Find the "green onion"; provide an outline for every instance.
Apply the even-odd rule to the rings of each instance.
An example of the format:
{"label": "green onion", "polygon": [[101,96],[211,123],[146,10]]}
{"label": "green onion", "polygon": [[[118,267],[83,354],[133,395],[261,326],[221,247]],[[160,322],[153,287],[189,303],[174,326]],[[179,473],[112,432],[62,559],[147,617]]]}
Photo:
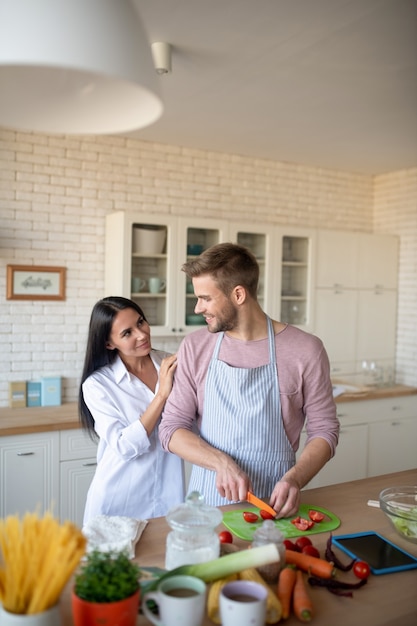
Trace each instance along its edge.
{"label": "green onion", "polygon": [[[275,544],[271,543],[266,545],[231,553],[208,562],[189,565],[183,565],[163,573],[156,580],[140,582],[144,592],[156,588],[161,581],[176,575],[188,575],[197,577],[208,583],[249,568],[255,568],[280,561],[280,556],[277,548]],[[146,567],[141,569],[146,571]]]}

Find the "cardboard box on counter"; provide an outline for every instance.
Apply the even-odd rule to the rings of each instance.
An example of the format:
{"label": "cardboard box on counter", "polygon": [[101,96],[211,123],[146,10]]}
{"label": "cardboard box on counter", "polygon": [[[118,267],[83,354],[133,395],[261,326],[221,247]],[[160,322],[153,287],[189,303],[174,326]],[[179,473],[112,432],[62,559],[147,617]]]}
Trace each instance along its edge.
{"label": "cardboard box on counter", "polygon": [[41,406],[41,381],[29,381],[27,384],[27,406],[30,407]]}
{"label": "cardboard box on counter", "polygon": [[11,408],[19,408],[26,407],[27,399],[27,385],[26,381],[14,381],[9,383],[9,404]]}
{"label": "cardboard box on counter", "polygon": [[41,379],[41,406],[56,406],[61,405],[61,377],[46,377]]}

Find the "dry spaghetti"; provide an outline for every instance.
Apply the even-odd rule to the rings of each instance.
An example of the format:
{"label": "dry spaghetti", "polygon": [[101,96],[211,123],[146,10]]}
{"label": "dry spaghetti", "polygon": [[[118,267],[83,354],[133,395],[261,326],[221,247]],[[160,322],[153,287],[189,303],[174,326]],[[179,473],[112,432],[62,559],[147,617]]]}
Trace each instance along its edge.
{"label": "dry spaghetti", "polygon": [[11,613],[22,614],[32,614],[41,612],[57,604],[63,589],[85,553],[86,539],[79,528],[70,522],[61,524],[48,513],[42,518],[33,513],[26,513],[21,520],[18,516],[10,516],[0,521],[0,600],[5,610]]}

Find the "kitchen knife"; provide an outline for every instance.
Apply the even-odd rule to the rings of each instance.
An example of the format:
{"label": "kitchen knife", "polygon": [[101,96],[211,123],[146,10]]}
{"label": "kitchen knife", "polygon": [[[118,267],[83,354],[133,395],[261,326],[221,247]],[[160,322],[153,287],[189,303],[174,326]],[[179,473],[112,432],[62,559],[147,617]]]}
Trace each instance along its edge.
{"label": "kitchen knife", "polygon": [[263,501],[254,495],[252,492],[248,491],[247,494],[246,500],[250,503],[258,507],[262,510],[269,512],[274,518],[277,516],[277,512],[271,507]]}

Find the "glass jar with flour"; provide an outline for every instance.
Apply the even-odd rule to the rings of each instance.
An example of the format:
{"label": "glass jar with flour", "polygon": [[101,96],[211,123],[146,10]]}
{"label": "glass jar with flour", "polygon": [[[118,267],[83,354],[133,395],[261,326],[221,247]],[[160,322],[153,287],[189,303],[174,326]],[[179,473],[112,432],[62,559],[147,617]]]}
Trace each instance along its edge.
{"label": "glass jar with flour", "polygon": [[220,556],[220,544],[218,535],[215,530],[222,520],[222,514],[219,509],[206,505],[201,494],[195,491],[188,496],[185,502],[169,511],[166,517],[168,523],[172,529],[167,537],[165,566],[168,571],[182,565],[207,562]]}

